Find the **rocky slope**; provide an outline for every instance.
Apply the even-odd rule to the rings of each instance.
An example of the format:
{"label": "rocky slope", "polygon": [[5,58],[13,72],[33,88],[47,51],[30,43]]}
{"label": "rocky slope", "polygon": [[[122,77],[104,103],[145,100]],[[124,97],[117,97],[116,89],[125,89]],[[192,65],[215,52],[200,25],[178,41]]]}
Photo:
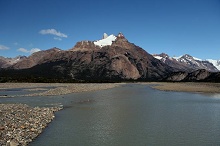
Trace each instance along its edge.
{"label": "rocky slope", "polygon": [[204,69],[200,69],[202,70],[198,70],[193,72],[187,73],[189,72],[175,72],[171,73],[169,77],[165,78],[164,81],[177,81],[192,82],[190,81],[199,82],[197,81],[204,82],[220,82],[220,72],[210,72]]}
{"label": "rocky slope", "polygon": [[220,60],[207,59],[205,60],[211,63],[220,71]]}
{"label": "rocky slope", "polygon": [[171,57],[164,53],[160,54],[158,54],[152,55],[156,58],[160,60],[170,66],[173,67],[180,69],[180,70],[190,72],[195,71],[199,69],[203,69],[207,70],[211,72],[217,72],[219,71],[212,63],[207,60],[202,60],[191,56],[187,54],[184,55],[179,57]]}
{"label": "rocky slope", "polygon": [[32,56],[26,57],[18,62],[13,64],[13,65],[10,66],[10,68],[17,69],[25,69],[30,68],[37,65],[48,62],[50,62],[50,59],[54,57],[54,56],[57,52],[61,51],[61,50],[57,48],[53,48],[48,50],[36,52],[31,55]]}

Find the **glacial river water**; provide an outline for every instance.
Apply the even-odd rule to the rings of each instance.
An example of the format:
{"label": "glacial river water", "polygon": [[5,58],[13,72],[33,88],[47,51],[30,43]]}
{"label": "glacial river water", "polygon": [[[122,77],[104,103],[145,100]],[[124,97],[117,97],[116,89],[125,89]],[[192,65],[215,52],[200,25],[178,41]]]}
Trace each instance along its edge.
{"label": "glacial river water", "polygon": [[28,97],[6,98],[0,98],[1,103],[25,103],[32,106],[49,106],[52,104],[60,104],[64,105],[64,110],[57,112],[55,118],[44,131],[30,146],[115,146],[150,146],[154,145],[159,146],[174,146],[178,145],[189,146],[195,146],[220,145],[220,95],[177,92],[171,92],[155,90],[146,85],[130,84],[115,88],[106,90],[71,94],[63,96],[41,97]]}

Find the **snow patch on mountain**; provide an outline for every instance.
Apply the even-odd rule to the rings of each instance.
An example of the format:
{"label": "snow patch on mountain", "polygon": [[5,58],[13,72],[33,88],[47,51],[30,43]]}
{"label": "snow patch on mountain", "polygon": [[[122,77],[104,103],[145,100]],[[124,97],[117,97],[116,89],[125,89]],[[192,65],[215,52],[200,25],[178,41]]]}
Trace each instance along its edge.
{"label": "snow patch on mountain", "polygon": [[94,44],[101,47],[107,46],[112,44],[112,42],[116,40],[117,37],[113,35],[111,35],[101,40],[95,41]]}
{"label": "snow patch on mountain", "polygon": [[220,60],[207,59],[205,59],[211,63],[220,71]]}
{"label": "snow patch on mountain", "polygon": [[192,58],[195,60],[201,61],[203,60],[195,57]]}
{"label": "snow patch on mountain", "polygon": [[158,56],[154,55],[156,56],[153,57],[159,60],[160,60],[164,57]]}
{"label": "snow patch on mountain", "polygon": [[[177,57],[169,57],[167,54],[164,53],[160,54],[153,55],[156,59],[160,60],[165,63],[173,67],[180,68],[181,68],[180,65],[183,66],[196,70],[197,69],[205,69],[209,71],[216,72],[216,71],[220,71],[220,59],[219,61],[210,59],[204,60],[191,56],[187,54]],[[172,61],[176,61],[180,63],[182,64],[177,64],[174,62]]]}

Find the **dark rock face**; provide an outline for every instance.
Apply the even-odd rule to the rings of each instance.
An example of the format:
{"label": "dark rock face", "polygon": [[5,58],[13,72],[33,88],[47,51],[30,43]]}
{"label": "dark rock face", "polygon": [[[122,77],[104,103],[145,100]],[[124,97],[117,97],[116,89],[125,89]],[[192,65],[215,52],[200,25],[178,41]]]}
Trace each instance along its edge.
{"label": "dark rock face", "polygon": [[184,81],[189,82],[194,81],[194,82],[198,81],[203,82],[220,82],[220,72],[210,72],[206,70],[202,69],[203,70],[198,70],[190,73],[184,72],[175,72],[170,74],[170,76],[163,80],[166,81]]}
{"label": "dark rock face", "polygon": [[186,77],[188,74],[189,73],[181,71],[180,72],[176,72],[169,74],[171,75],[164,80],[166,81],[183,81]]}

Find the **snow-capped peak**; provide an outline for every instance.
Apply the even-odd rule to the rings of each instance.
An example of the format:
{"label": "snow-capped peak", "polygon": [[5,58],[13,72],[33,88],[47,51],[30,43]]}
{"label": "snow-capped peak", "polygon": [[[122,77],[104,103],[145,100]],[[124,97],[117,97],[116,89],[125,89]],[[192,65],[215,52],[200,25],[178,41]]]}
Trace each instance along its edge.
{"label": "snow-capped peak", "polygon": [[203,60],[195,57],[192,58],[195,60],[201,61]]}
{"label": "snow-capped peak", "polygon": [[187,54],[183,55],[182,55],[178,57],[172,57],[177,60],[181,58],[193,59],[192,58],[195,60],[201,61],[203,60],[189,55]]}
{"label": "snow-capped peak", "polygon": [[94,44],[101,47],[107,46],[112,44],[112,42],[116,40],[117,37],[112,34],[112,35],[107,36],[109,37],[104,38],[101,40],[95,41]]}
{"label": "snow-capped peak", "polygon": [[[153,55],[156,59],[160,60],[165,63],[166,63],[171,66],[176,64],[174,63],[176,62],[171,62],[174,61],[174,60],[180,63],[184,66],[186,66],[193,69],[204,69],[215,72],[218,71],[220,71],[220,60],[214,60],[210,59],[204,60],[191,56],[187,54],[177,57],[170,57],[164,53],[157,55]],[[175,65],[174,67],[176,67]]]}

